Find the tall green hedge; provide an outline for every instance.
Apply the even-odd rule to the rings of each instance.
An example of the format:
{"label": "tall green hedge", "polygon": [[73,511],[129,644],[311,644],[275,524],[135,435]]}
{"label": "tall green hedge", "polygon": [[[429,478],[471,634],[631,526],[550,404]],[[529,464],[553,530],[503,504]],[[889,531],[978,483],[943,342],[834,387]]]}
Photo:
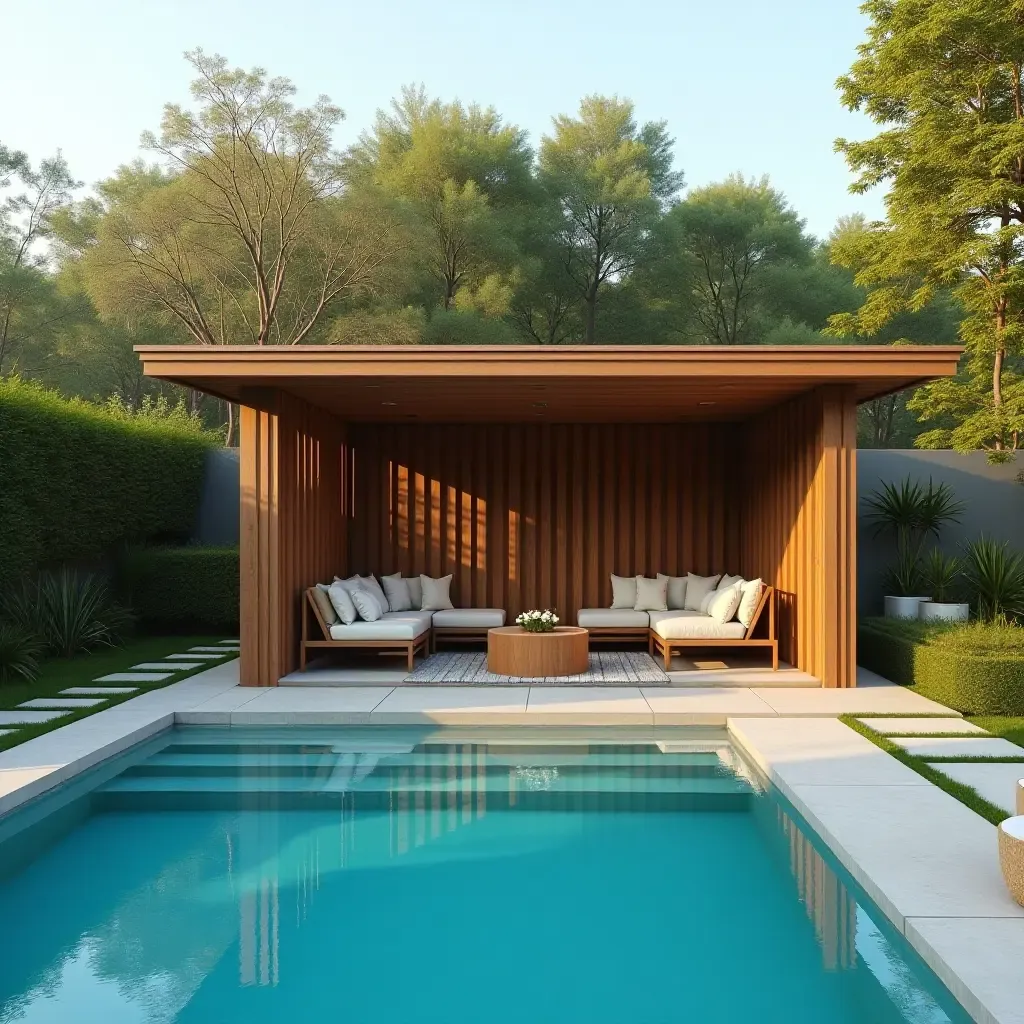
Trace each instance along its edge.
{"label": "tall green hedge", "polygon": [[239,548],[232,547],[180,546],[129,549],[119,561],[117,576],[121,595],[132,608],[144,627],[164,631],[198,628],[213,630],[236,630],[239,622]]}
{"label": "tall green hedge", "polygon": [[0,379],[0,587],[8,584],[38,567],[99,558],[124,542],[184,540],[195,520],[202,484],[205,453],[212,442],[209,436],[174,423],[129,419],[81,401],[67,399],[36,384],[16,378]]}

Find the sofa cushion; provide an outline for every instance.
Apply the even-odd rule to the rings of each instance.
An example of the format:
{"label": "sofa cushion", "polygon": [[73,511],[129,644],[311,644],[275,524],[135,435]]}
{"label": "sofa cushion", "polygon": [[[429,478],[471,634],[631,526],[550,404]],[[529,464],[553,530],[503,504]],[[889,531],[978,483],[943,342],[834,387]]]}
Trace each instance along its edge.
{"label": "sofa cushion", "polygon": [[317,608],[321,616],[328,627],[338,622],[339,617],[337,612],[330,600],[327,590],[318,585],[311,589],[310,593]]}
{"label": "sofa cushion", "polygon": [[450,586],[453,578],[452,574],[439,578],[431,578],[421,573],[420,578],[422,593],[421,609],[426,611],[447,610],[453,608],[450,596]]}
{"label": "sofa cushion", "polygon": [[719,624],[712,617],[689,610],[672,610],[663,612],[651,612],[650,617],[652,630],[666,640],[697,639],[742,639],[745,634],[745,629],[741,622],[733,621]]}
{"label": "sofa cushion", "polygon": [[404,578],[409,590],[411,600],[412,610],[422,610],[422,587],[419,576],[412,577]]}
{"label": "sofa cushion", "polygon": [[687,580],[687,576],[675,577],[658,573],[657,578],[667,580],[667,609],[682,609],[685,605],[685,596]]}
{"label": "sofa cushion", "polygon": [[736,583],[728,587],[717,591],[707,610],[708,614],[719,624],[724,624],[734,619],[742,597],[741,583]]}
{"label": "sofa cushion", "polygon": [[411,610],[413,606],[410,589],[407,581],[401,577],[400,572],[390,575],[381,577],[381,583],[388,602],[388,610],[397,612]]}
{"label": "sofa cushion", "polygon": [[441,610],[433,612],[433,627],[488,628],[495,628],[504,626],[506,615],[504,609],[484,608],[453,609]]}
{"label": "sofa cushion", "polygon": [[636,579],[637,595],[634,610],[640,611],[667,610],[667,590],[668,582],[667,578],[659,577],[652,579],[637,575]]}
{"label": "sofa cushion", "polygon": [[763,589],[763,581],[759,578],[754,580],[745,582],[741,587],[742,594],[740,604],[735,617],[748,629],[751,625],[755,611],[760,600]]}
{"label": "sofa cushion", "polygon": [[335,625],[330,628],[331,638],[337,640],[408,640],[415,639],[427,632],[431,624],[430,612],[408,611],[406,612],[388,612],[383,614],[381,618],[373,622],[357,621],[349,625]]}
{"label": "sofa cushion", "polygon": [[645,611],[637,611],[633,609],[621,609],[595,608],[580,610],[577,615],[577,624],[581,627],[648,628],[650,620],[650,614]]}
{"label": "sofa cushion", "polygon": [[699,576],[688,572],[684,608],[696,612],[700,612],[702,602],[707,595],[715,590],[720,577],[716,575],[708,577]]}
{"label": "sofa cushion", "polygon": [[724,574],[720,579],[716,589],[723,590],[736,584],[745,582],[745,578],[741,575],[736,575]]}
{"label": "sofa cushion", "polygon": [[351,589],[349,595],[361,619],[368,622],[374,622],[381,618],[386,608],[372,591],[361,587]]}
{"label": "sofa cushion", "polygon": [[359,615],[351,598],[351,592],[354,586],[345,582],[337,581],[332,583],[327,592],[329,599],[337,614],[335,622],[328,624],[333,626],[338,620],[342,624],[346,625],[356,621]]}
{"label": "sofa cushion", "polygon": [[636,577],[622,577],[610,574],[612,589],[612,609],[634,609],[636,602],[637,592]]}

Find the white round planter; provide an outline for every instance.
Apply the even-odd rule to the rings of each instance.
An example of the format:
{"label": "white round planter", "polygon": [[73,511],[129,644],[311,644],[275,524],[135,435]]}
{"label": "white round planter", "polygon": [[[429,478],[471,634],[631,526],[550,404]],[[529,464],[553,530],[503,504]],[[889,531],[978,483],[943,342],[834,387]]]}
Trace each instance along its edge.
{"label": "white round planter", "polygon": [[920,619],[927,621],[966,621],[969,617],[969,603],[941,603],[929,601],[923,601],[920,605]]}
{"label": "white round planter", "polygon": [[927,597],[911,596],[884,596],[884,617],[902,619],[918,619],[921,602],[928,601]]}

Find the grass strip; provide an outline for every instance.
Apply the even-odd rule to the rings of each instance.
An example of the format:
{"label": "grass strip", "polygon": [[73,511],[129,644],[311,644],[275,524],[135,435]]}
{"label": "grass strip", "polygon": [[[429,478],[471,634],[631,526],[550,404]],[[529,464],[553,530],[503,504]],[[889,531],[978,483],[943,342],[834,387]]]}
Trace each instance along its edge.
{"label": "grass strip", "polygon": [[[843,715],[839,720],[927,780],[971,809],[994,825],[998,825],[1010,815],[1003,809],[984,799],[974,788],[955,781],[936,769],[930,767],[926,761],[909,753],[886,737],[858,721],[859,716]],[[878,715],[872,717],[894,717]]]}

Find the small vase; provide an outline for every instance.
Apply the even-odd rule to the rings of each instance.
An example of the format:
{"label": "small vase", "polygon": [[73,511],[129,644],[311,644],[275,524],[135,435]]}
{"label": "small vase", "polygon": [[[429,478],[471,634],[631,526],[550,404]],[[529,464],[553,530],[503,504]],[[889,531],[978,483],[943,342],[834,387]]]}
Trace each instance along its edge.
{"label": "small vase", "polygon": [[915,596],[891,596],[887,595],[884,599],[884,613],[886,618],[905,619],[918,619],[920,615],[920,604],[928,599],[927,597]]}
{"label": "small vase", "polygon": [[967,621],[969,617],[969,603],[923,601],[920,605],[920,618],[925,621]]}

